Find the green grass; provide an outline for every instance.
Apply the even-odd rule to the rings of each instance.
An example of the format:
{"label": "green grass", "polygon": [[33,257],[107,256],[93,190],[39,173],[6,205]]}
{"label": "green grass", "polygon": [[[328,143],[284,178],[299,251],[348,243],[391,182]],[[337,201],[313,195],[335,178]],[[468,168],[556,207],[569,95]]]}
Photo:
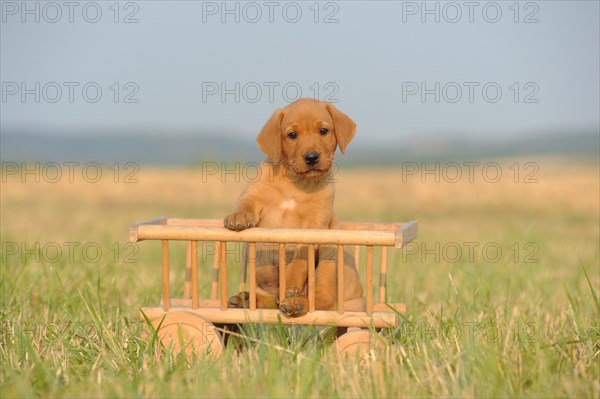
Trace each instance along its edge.
{"label": "green grass", "polygon": [[[146,326],[139,318],[139,307],[155,305],[160,297],[159,243],[143,242],[135,247],[126,243],[128,223],[157,216],[220,217],[230,210],[241,188],[238,184],[214,182],[202,186],[195,170],[140,171],[138,185],[35,184],[10,181],[2,186],[2,265],[0,271],[0,393],[2,397],[544,397],[600,397],[600,276],[598,192],[597,171],[595,164],[567,167],[553,160],[540,160],[540,183],[536,185],[482,183],[457,185],[413,182],[385,187],[398,170],[380,170],[376,175],[364,170],[340,171],[336,207],[340,220],[402,221],[411,218],[420,221],[420,239],[404,253],[389,252],[388,299],[410,305],[397,328],[380,331],[380,347],[364,359],[340,359],[334,353],[330,328],[245,325],[240,329],[242,352],[230,345],[223,356],[215,360],[200,356],[190,360],[141,335]],[[184,245],[172,245],[173,290],[180,295],[183,278]],[[70,257],[65,242],[92,243],[103,251],[98,258],[76,249]],[[502,256],[485,255],[480,248],[489,243],[502,249]],[[56,243],[64,252],[55,259],[50,251]],[[209,292],[207,280],[200,281],[201,293]],[[479,244],[471,257],[467,250],[471,242]],[[441,251],[462,248],[460,256]],[[200,277],[209,271],[210,264],[202,264]],[[41,253],[22,250],[34,248],[38,241]],[[12,242],[23,246],[13,255]]]}

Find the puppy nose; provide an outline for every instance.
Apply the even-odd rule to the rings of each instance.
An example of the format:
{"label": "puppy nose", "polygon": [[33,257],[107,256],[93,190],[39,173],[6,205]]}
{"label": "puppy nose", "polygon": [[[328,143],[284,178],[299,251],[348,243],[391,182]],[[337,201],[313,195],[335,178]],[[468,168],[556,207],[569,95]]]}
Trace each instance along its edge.
{"label": "puppy nose", "polygon": [[315,151],[313,151],[305,154],[304,157],[305,163],[309,165],[314,165],[319,162],[319,153]]}

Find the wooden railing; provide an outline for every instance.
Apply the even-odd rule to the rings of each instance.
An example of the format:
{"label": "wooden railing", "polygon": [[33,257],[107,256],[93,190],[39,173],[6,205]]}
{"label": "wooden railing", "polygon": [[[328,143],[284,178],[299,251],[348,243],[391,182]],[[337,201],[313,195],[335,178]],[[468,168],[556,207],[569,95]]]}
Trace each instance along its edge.
{"label": "wooden railing", "polygon": [[[366,287],[365,310],[368,316],[375,310],[382,310],[386,302],[387,247],[401,248],[417,237],[417,222],[397,223],[340,223],[337,229],[324,230],[310,229],[279,229],[253,228],[238,232],[232,231],[223,227],[222,220],[212,219],[179,219],[163,217],[133,224],[130,231],[130,241],[155,240],[162,240],[162,309],[168,311],[171,305],[169,274],[169,240],[187,241],[186,280],[184,291],[184,299],[191,299],[191,308],[195,310],[204,305],[226,311],[228,307],[228,287],[226,253],[227,242],[240,242],[248,244],[247,271],[245,262],[240,262],[240,291],[249,291],[249,311],[257,310],[256,287],[256,258],[257,244],[263,243],[276,244],[280,265],[286,265],[285,255],[286,245],[306,245],[308,249],[308,291],[309,313],[315,312],[315,251],[318,245],[333,246],[337,248],[337,313],[341,315],[346,311],[344,303],[344,246],[353,245],[355,262],[358,269],[361,245],[366,247]],[[200,300],[198,290],[198,241],[215,243],[214,251],[210,299]],[[380,257],[377,304],[373,298],[373,269],[374,247],[381,247]],[[279,267],[279,298],[285,298],[285,267]]]}

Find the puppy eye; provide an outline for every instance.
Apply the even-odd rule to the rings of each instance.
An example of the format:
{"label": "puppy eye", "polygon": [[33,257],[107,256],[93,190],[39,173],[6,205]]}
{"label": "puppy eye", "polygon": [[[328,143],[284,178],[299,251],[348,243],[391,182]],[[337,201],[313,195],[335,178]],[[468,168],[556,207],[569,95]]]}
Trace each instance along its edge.
{"label": "puppy eye", "polygon": [[325,135],[330,131],[326,128],[322,128],[320,129],[320,133],[321,135]]}
{"label": "puppy eye", "polygon": [[295,132],[290,132],[288,135],[289,138],[292,139],[296,139],[297,137],[297,133]]}

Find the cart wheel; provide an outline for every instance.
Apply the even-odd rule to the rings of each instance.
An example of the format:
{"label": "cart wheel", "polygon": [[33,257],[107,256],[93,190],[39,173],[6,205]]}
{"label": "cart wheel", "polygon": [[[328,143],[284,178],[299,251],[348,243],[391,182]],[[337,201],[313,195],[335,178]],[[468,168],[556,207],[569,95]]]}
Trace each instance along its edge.
{"label": "cart wheel", "polygon": [[194,352],[198,356],[206,355],[214,359],[223,353],[224,347],[223,341],[219,332],[214,325],[198,315],[186,313],[170,313],[163,317],[152,320],[152,324],[154,328],[161,327],[157,335],[166,348],[171,347],[172,351],[176,354],[181,352],[181,343],[183,340],[186,354],[190,360]]}
{"label": "cart wheel", "polygon": [[348,328],[348,330],[336,339],[336,347],[337,351],[340,355],[352,357],[361,357],[361,358],[371,350],[377,348],[378,344],[374,335],[371,331],[365,329],[355,328]]}

